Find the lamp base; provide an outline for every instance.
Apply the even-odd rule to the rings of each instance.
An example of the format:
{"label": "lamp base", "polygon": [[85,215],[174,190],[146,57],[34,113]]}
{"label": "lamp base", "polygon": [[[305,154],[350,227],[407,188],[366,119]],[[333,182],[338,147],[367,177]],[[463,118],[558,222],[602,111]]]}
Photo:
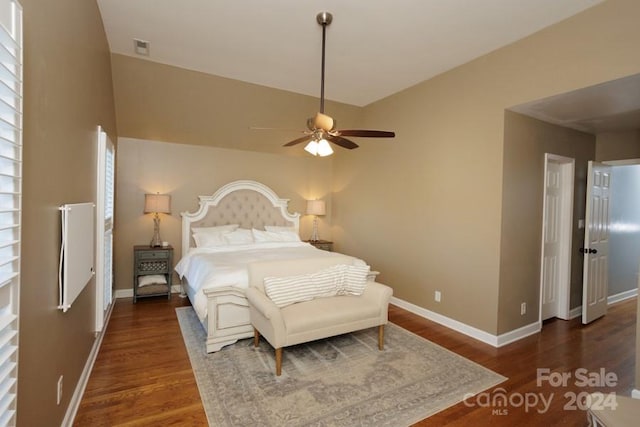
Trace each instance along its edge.
{"label": "lamp base", "polygon": [[154,235],[150,243],[150,247],[161,247],[162,245],[162,240],[159,233],[159,225],[160,219],[158,214],[156,213],[154,217]]}
{"label": "lamp base", "polygon": [[314,216],[313,225],[313,229],[311,237],[309,239],[310,242],[315,242],[319,241],[318,229],[317,224],[318,226],[318,221],[317,216]]}

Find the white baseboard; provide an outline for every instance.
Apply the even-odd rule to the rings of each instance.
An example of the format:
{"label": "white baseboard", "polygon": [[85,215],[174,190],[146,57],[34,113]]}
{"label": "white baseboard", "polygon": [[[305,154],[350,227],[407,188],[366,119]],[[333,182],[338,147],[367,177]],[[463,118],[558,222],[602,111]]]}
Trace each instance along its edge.
{"label": "white baseboard", "polygon": [[636,389],[633,389],[631,395],[632,398],[636,399],[640,399],[640,390]]}
{"label": "white baseboard", "polygon": [[638,294],[638,288],[633,289],[609,296],[607,300],[608,305],[610,305],[632,298],[636,297]]}
{"label": "white baseboard", "polygon": [[93,367],[106,331],[115,302],[114,300],[108,310],[105,316],[103,328],[97,335],[81,375],[76,386],[63,420],[61,424],[62,427],[71,427],[77,413]]}
{"label": "white baseboard", "polygon": [[132,298],[133,296],[133,290],[134,289],[131,288],[127,289],[116,289],[114,294],[116,299],[123,298]]}
{"label": "white baseboard", "polygon": [[541,328],[540,322],[536,322],[507,333],[499,335],[494,335],[487,332],[437,313],[431,311],[408,302],[392,296],[391,303],[415,314],[461,333],[475,339],[495,347],[500,347],[539,332]]}
{"label": "white baseboard", "polygon": [[579,306],[575,308],[570,310],[569,315],[569,320],[579,317],[582,315],[582,306]]}
{"label": "white baseboard", "polygon": [[[613,295],[607,297],[607,305],[615,304],[638,296],[638,289],[636,288]],[[582,306],[578,306],[570,311],[570,319],[582,316]]]}
{"label": "white baseboard", "polygon": [[535,322],[517,329],[497,336],[497,347],[501,347],[537,333],[541,331],[541,322]]}
{"label": "white baseboard", "polygon": [[[127,289],[116,289],[115,292],[115,298],[132,298],[133,296],[133,288],[129,288]],[[178,284],[176,285],[172,285],[172,293],[176,293],[180,294],[182,291],[182,285]]]}

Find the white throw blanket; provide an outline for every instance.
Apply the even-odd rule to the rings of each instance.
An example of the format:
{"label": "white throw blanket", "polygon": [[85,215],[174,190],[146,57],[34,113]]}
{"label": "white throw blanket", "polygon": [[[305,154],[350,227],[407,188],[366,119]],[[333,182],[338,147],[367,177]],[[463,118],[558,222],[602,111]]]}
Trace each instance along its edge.
{"label": "white throw blanket", "polygon": [[195,291],[195,301],[191,302],[202,323],[207,316],[207,298],[202,290],[218,287],[232,286],[240,288],[248,288],[248,264],[252,262],[277,260],[296,259],[324,256],[337,256],[334,253],[320,250],[307,243],[301,242],[270,242],[241,245],[232,245],[210,248],[195,248],[190,250],[187,255],[180,260],[175,269],[181,279],[186,277],[190,287]]}

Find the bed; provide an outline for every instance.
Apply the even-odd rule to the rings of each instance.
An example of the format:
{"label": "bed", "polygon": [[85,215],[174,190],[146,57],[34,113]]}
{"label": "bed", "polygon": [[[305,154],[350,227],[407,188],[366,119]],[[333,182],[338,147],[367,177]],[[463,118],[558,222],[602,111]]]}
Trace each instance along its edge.
{"label": "bed", "polygon": [[[206,344],[207,352],[214,352],[240,339],[253,337],[253,329],[250,323],[248,305],[244,292],[248,284],[248,264],[257,261],[337,256],[330,252],[320,250],[299,240],[299,213],[289,213],[288,208],[288,199],[279,198],[272,189],[256,181],[242,180],[229,183],[219,189],[211,196],[199,196],[199,208],[194,212],[182,212],[182,257],[175,269],[182,281],[184,289],[207,333]],[[247,230],[251,234],[252,242],[243,239],[248,238]],[[226,242],[218,242],[221,232]]]}

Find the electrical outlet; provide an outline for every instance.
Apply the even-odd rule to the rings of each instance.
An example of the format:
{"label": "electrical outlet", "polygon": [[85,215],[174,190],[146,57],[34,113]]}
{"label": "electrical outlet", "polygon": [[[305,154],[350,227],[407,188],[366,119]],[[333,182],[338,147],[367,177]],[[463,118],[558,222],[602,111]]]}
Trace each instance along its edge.
{"label": "electrical outlet", "polygon": [[62,397],[63,387],[63,375],[61,375],[58,380],[57,385],[57,405],[60,405]]}
{"label": "electrical outlet", "polygon": [[434,298],[436,302],[441,302],[441,292],[436,290],[435,293]]}
{"label": "electrical outlet", "polygon": [[526,307],[526,302],[522,302],[521,305],[521,315],[525,315],[526,313],[527,305]]}

